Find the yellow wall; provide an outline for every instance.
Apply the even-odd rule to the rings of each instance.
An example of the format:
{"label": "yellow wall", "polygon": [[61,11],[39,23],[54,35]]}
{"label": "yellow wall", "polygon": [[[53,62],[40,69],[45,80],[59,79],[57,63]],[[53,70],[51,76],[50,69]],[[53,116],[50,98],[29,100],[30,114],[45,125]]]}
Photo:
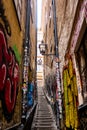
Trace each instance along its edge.
{"label": "yellow wall", "polygon": [[3,2],[5,10],[5,14],[8,20],[11,27],[11,33],[12,31],[11,36],[11,37],[7,39],[9,39],[9,43],[12,47],[15,43],[20,54],[21,54],[21,51],[22,47],[21,49],[22,45],[22,37],[20,28],[18,22],[15,10],[14,5],[12,0],[6,0],[8,1],[4,0],[3,1]]}
{"label": "yellow wall", "polygon": [[[19,72],[20,70],[19,80],[21,79],[22,74],[21,70],[22,68],[21,64],[23,51],[22,53],[22,51],[23,37],[24,39],[23,33],[24,33],[22,29],[22,25],[21,27],[21,28],[20,28],[17,18],[13,2],[13,0],[3,0],[2,3],[3,1],[3,6],[5,10],[5,15],[8,21],[11,28],[11,36],[8,35],[5,29],[7,41],[8,45],[8,49],[10,47],[13,49],[17,59],[19,63]],[[21,121],[21,87],[22,87],[20,82],[22,81],[19,81],[18,90],[18,93],[15,107],[13,117],[12,115],[12,120],[9,122],[8,123],[5,117],[4,118],[3,111],[1,101],[0,99],[0,128],[1,126],[3,130],[4,129],[12,127],[15,125],[18,125]],[[2,18],[0,18],[0,23],[2,23],[4,25]],[[5,26],[3,27],[5,28]]]}

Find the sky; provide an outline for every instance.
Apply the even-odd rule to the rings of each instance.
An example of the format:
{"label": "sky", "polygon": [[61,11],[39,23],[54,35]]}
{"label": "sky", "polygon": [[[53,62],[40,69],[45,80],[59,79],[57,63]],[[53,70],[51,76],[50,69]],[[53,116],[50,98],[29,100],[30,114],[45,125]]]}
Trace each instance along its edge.
{"label": "sky", "polygon": [[40,28],[41,22],[41,8],[42,0],[37,0],[37,27]]}

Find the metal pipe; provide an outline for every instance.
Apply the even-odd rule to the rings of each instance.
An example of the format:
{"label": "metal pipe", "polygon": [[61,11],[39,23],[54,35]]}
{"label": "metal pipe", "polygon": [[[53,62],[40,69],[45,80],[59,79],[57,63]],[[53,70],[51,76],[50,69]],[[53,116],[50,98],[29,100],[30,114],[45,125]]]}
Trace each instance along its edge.
{"label": "metal pipe", "polygon": [[37,100],[37,0],[36,1],[36,15],[35,13],[36,18],[35,19],[36,23],[35,28],[36,26],[36,38],[35,51],[35,66],[36,64],[35,69],[35,88],[36,92],[35,95]]}
{"label": "metal pipe", "polygon": [[56,100],[56,108],[57,112],[56,119],[58,130],[62,129],[61,128],[61,124],[62,114],[62,98],[61,87],[61,83],[60,68],[60,63],[58,62],[59,58],[58,42],[58,37],[57,28],[56,13],[56,9],[55,0],[52,0],[53,8],[53,12],[54,26],[54,35],[55,49],[55,55],[57,59],[56,64],[56,80],[57,84],[56,97],[57,97]]}
{"label": "metal pipe", "polygon": [[23,57],[23,79],[22,83],[23,81],[22,90],[22,115],[21,120],[23,124],[25,123],[27,114],[27,98],[28,84],[28,79],[29,65],[29,53],[30,49],[29,51],[30,47],[30,18],[31,8],[30,4],[31,0],[27,0],[26,5],[27,5],[26,12],[26,17],[25,32],[25,37],[23,47],[24,51],[23,49],[24,52]]}
{"label": "metal pipe", "polygon": [[55,0],[52,0],[53,8],[53,13],[54,25],[54,34],[55,46],[55,56],[59,58],[58,47],[58,37],[57,28],[56,15],[56,9]]}
{"label": "metal pipe", "polygon": [[25,33],[25,46],[29,47],[30,33],[30,19],[31,9],[31,5],[30,7],[31,0],[27,0],[27,4],[26,15],[26,21],[25,30],[26,28]]}

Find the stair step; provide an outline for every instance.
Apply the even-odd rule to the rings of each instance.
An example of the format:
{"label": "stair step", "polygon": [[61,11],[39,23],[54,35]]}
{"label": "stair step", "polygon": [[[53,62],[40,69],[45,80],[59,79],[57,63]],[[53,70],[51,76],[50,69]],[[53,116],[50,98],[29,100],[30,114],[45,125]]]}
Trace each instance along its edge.
{"label": "stair step", "polygon": [[47,118],[43,117],[35,117],[35,119],[40,120],[42,119],[43,120],[53,119],[52,120],[54,119],[52,118],[45,117]]}
{"label": "stair step", "polygon": [[52,115],[45,115],[39,114],[35,116],[37,117],[41,117],[52,118]]}
{"label": "stair step", "polygon": [[48,108],[44,108],[42,107],[41,109],[41,107],[36,110],[41,111],[48,111],[49,109]]}
{"label": "stair step", "polygon": [[44,115],[51,116],[53,116],[51,115],[53,114],[44,112],[42,113],[43,112],[38,112],[37,115],[42,115],[46,116]]}
{"label": "stair step", "polygon": [[38,120],[35,120],[36,118],[33,120],[37,122],[38,121],[45,122],[49,121],[47,122],[55,122],[55,120],[53,119],[48,119],[46,120],[45,118],[41,118],[39,119],[38,117]]}
{"label": "stair step", "polygon": [[44,111],[40,110],[42,111],[38,110],[40,111],[37,110],[37,113],[48,114],[53,114],[50,112]]}
{"label": "stair step", "polygon": [[51,124],[55,124],[55,120],[51,120],[53,119],[49,120],[36,120],[33,122],[41,123],[39,122],[44,123],[50,123],[51,121]]}
{"label": "stair step", "polygon": [[41,117],[52,118],[52,116],[50,115],[44,115],[38,114],[40,115],[36,115],[36,117]]}
{"label": "stair step", "polygon": [[55,128],[34,128],[31,130],[58,130]]}
{"label": "stair step", "polygon": [[30,130],[57,130],[57,128],[55,120],[53,113],[53,112],[50,105],[48,103],[43,91],[43,88],[42,87],[38,87],[38,104],[36,110],[36,111],[33,122],[32,127],[32,129]]}
{"label": "stair step", "polygon": [[33,127],[38,128],[56,128],[56,125],[46,125],[34,124]]}
{"label": "stair step", "polygon": [[45,121],[44,123],[42,122],[35,122],[35,125],[47,126],[51,126],[52,124],[57,125],[53,122],[48,123],[50,122],[47,123]]}

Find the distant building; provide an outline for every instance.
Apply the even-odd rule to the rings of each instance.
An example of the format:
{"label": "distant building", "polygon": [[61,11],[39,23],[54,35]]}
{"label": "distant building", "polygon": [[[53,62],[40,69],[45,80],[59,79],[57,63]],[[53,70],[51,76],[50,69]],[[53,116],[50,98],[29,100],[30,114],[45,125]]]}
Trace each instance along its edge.
{"label": "distant building", "polygon": [[41,29],[38,29],[37,32],[37,82],[38,86],[43,85],[44,79],[44,77],[43,68],[44,70],[43,66],[44,64],[43,57],[40,53],[39,47],[39,43],[40,45],[43,38],[43,33]]}

